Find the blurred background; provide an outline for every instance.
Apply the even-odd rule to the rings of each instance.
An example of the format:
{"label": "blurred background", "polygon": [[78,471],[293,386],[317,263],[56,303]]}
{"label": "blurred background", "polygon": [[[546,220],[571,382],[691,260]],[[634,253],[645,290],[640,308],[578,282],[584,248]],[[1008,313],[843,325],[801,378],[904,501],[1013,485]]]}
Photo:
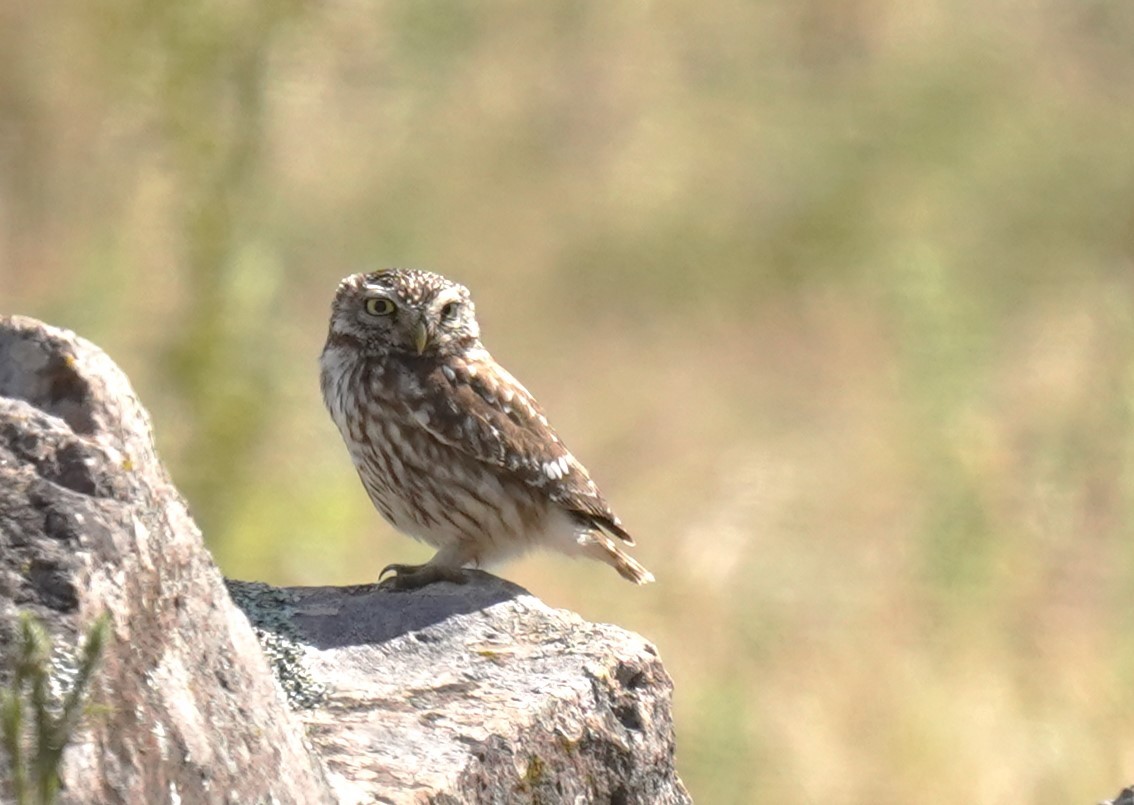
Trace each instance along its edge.
{"label": "blurred background", "polygon": [[539,554],[503,570],[549,603],[636,630],[656,642],[676,684],[679,769],[700,803],[1091,803],[1134,779],[1134,4],[1117,0],[809,0],[473,3],[444,0],[0,1],[0,311],[33,315],[97,341],[126,369],[153,415],[159,445],[226,575],[295,586],[370,582],[388,561],[424,561],[430,551],[392,532],[371,508],[318,395],[317,367],[331,295],[343,274],[394,264],[436,269],[472,287],[488,347],[533,391],[633,532],[658,584],[637,590],[606,568]]}

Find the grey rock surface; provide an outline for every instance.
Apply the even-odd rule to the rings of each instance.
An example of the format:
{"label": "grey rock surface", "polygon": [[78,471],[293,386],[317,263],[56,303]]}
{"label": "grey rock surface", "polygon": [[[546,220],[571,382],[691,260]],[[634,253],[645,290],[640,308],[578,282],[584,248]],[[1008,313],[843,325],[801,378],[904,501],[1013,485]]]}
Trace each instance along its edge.
{"label": "grey rock surface", "polygon": [[[652,645],[633,633],[548,607],[522,589],[488,574],[470,571],[467,584],[440,583],[408,594],[367,586],[344,588],[276,588],[254,583],[224,582],[154,449],[149,420],[124,375],[100,349],[73,334],[25,318],[0,316],[0,685],[6,684],[19,612],[36,614],[60,646],[72,646],[103,611],[111,616],[111,637],[93,695],[101,710],[87,721],[65,753],[63,803],[475,803],[689,803],[675,770],[670,681]],[[0,802],[8,774],[0,752]]]}
{"label": "grey rock surface", "polygon": [[1113,800],[1106,800],[1099,805],[1134,805],[1134,786],[1123,789]]}
{"label": "grey rock surface", "polygon": [[588,623],[573,613],[549,607],[518,586],[485,573],[468,570],[469,584],[438,583],[414,592],[394,592],[371,585],[348,588],[274,588],[230,581],[235,599],[261,631],[283,686],[302,702],[300,712],[342,802],[641,803],[684,803],[690,800],[674,768],[674,735],[671,711],[672,685],[651,643],[616,626]]}
{"label": "grey rock surface", "polygon": [[[111,637],[93,697],[102,708],[64,753],[64,803],[334,802],[320,766],[305,746],[302,728],[280,698],[251,628],[233,604],[191,518],[156,455],[147,416],[124,375],[100,349],[72,334],[23,317],[0,318],[0,684],[7,683],[18,612],[29,611],[42,620],[58,647],[72,646],[104,610],[111,616]],[[6,769],[0,769],[0,781],[10,779]]]}

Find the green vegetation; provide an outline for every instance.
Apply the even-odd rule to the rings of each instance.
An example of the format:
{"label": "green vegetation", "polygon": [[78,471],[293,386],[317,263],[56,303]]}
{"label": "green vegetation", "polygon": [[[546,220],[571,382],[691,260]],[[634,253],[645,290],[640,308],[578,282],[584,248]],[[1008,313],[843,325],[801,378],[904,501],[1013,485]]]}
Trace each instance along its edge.
{"label": "green vegetation", "polygon": [[503,571],[550,602],[653,638],[675,679],[680,770],[699,802],[1091,803],[1129,783],[1134,716],[1134,121],[1134,5],[1116,0],[960,2],[925,0],[466,3],[442,0],[337,3],[66,1],[0,10],[0,306],[71,327],[105,347],[128,371],[154,418],[160,448],[227,574],[279,583],[368,582],[387,561],[416,561],[426,550],[389,531],[369,506],[317,395],[316,362],[336,281],[359,267],[405,264],[438,269],[471,285],[489,348],[537,395],[633,532],[659,584],[635,590],[604,568],[537,555]]}
{"label": "green vegetation", "polygon": [[86,710],[86,701],[91,681],[105,646],[109,630],[109,621],[105,616],[96,621],[88,633],[80,653],[73,680],[67,688],[55,694],[52,688],[61,685],[61,680],[52,678],[51,641],[43,627],[30,615],[24,614],[20,617],[18,641],[12,656],[14,662],[8,687],[0,690],[0,747],[6,753],[11,773],[11,794],[18,805],[49,805],[56,800],[61,780],[60,769],[64,750],[74,734]]}

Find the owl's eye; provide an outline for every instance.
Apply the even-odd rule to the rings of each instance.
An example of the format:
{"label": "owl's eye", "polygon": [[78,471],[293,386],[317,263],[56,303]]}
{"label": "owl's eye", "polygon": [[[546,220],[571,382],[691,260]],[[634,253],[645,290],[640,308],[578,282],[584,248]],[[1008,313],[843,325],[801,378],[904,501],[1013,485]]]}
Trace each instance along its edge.
{"label": "owl's eye", "polygon": [[459,303],[455,302],[450,302],[443,306],[440,312],[442,321],[448,323],[455,321],[459,312]]}
{"label": "owl's eye", "polygon": [[366,299],[365,308],[369,314],[377,316],[384,316],[392,314],[396,308],[395,304],[388,298],[380,297]]}

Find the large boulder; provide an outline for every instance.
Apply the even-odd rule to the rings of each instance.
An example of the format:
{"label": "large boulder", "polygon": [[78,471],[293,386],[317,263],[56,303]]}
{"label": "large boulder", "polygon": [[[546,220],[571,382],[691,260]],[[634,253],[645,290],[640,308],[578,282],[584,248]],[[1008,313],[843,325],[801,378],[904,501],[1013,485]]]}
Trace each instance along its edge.
{"label": "large boulder", "polygon": [[[556,802],[681,803],[690,800],[675,772],[670,681],[652,645],[637,635],[548,607],[519,587],[487,574],[470,571],[467,585],[440,583],[409,594],[369,585],[350,588],[280,588],[223,580],[154,450],[148,417],[123,374],[103,352],[74,334],[24,318],[0,318],[0,685],[8,684],[20,612],[36,615],[61,648],[73,647],[100,613],[110,613],[111,636],[91,693],[97,706],[68,744],[63,763],[64,803]],[[11,772],[0,764],[0,800]]]}
{"label": "large boulder", "polygon": [[232,601],[194,523],[155,452],[148,417],[124,375],[100,349],[72,334],[23,317],[0,318],[0,658],[0,685],[8,682],[19,611],[35,614],[60,647],[73,646],[99,614],[110,613],[110,636],[92,694],[99,707],[64,753],[64,801],[77,803],[334,802],[319,763],[305,746],[303,730],[278,693],[251,627]]}
{"label": "large boulder", "polygon": [[261,633],[283,687],[289,692],[328,771],[342,803],[437,801],[509,803],[536,802],[682,803],[690,801],[675,771],[671,707],[672,685],[652,644],[618,627],[588,623],[574,613],[549,607],[518,586],[485,573],[469,571],[469,584],[438,583],[412,593],[395,592],[369,585],[351,588],[272,588],[265,585],[230,582],[234,597]]}

